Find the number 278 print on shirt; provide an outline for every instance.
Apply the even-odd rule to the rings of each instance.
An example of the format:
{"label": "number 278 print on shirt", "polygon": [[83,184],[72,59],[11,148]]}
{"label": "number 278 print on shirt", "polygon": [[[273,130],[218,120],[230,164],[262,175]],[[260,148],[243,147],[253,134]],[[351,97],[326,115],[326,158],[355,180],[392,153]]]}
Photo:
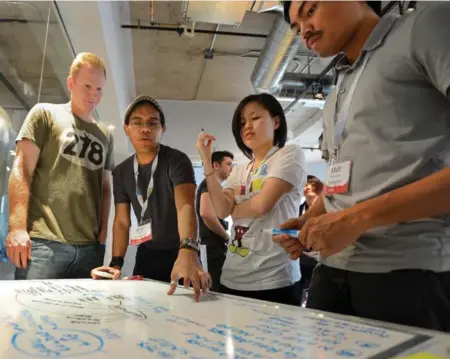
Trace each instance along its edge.
{"label": "number 278 print on shirt", "polygon": [[60,141],[60,155],[71,162],[82,166],[92,170],[100,169],[104,166],[106,155],[105,147],[103,145],[100,140],[93,135],[83,130],[72,128],[66,130],[61,134]]}

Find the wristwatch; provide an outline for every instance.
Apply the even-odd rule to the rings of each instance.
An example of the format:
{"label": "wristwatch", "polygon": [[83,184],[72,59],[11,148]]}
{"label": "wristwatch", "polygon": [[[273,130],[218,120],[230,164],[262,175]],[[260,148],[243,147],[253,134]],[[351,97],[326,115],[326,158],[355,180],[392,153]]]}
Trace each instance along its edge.
{"label": "wristwatch", "polygon": [[180,249],[181,249],[185,248],[194,250],[198,252],[200,251],[198,241],[194,240],[191,238],[185,238],[187,239],[182,239],[180,242]]}

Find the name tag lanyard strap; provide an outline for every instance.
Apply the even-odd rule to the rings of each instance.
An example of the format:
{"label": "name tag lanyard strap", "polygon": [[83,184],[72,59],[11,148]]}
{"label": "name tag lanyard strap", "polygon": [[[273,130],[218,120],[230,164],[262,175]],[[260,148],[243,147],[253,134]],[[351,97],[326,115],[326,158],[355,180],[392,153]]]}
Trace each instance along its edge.
{"label": "name tag lanyard strap", "polygon": [[139,203],[141,207],[141,216],[139,224],[143,222],[143,220],[148,204],[151,195],[153,191],[154,183],[154,176],[158,164],[159,150],[153,162],[151,171],[151,175],[149,183],[147,187],[147,197],[145,201],[144,200],[141,192],[139,188],[138,179],[139,168],[137,158],[135,154],[134,159],[134,164],[133,162],[134,169],[136,188],[136,195]]}
{"label": "name tag lanyard strap", "polygon": [[[279,149],[278,147],[272,147],[271,151],[270,149],[269,151],[264,158],[259,167],[258,169],[259,171],[262,167]],[[245,177],[246,179],[246,186],[249,186],[251,182],[251,176],[254,171],[250,170],[251,166],[252,165],[254,161],[253,161],[248,164]]]}
{"label": "name tag lanyard strap", "polygon": [[337,86],[337,92],[334,116],[334,134],[333,143],[334,149],[332,159],[332,164],[337,160],[338,152],[343,140],[344,135],[344,131],[346,127],[348,120],[350,107],[352,99],[358,83],[363,72],[367,64],[369,57],[369,53],[366,53],[363,62],[357,72],[345,99],[339,111],[338,108],[338,96],[341,90],[342,82],[343,84],[344,75],[340,75],[338,79]]}

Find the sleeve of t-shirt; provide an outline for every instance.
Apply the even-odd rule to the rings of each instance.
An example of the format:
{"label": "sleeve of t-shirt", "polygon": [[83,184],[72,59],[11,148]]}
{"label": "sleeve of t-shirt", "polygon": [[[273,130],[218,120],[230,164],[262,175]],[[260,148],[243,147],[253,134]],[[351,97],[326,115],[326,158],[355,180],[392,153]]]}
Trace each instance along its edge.
{"label": "sleeve of t-shirt", "polygon": [[44,107],[42,104],[37,104],[31,109],[26,117],[17,137],[16,142],[26,139],[30,140],[38,146],[41,151],[47,141],[50,126],[48,122],[48,117]]}
{"label": "sleeve of t-shirt", "polygon": [[125,203],[129,203],[131,202],[126,190],[124,175],[122,168],[123,166],[118,165],[112,172],[113,176],[113,187],[114,203],[116,204]]}
{"label": "sleeve of t-shirt", "polygon": [[169,175],[171,181],[174,188],[182,184],[196,184],[194,171],[193,166],[191,161],[187,155],[181,152],[174,152],[170,160]]}
{"label": "sleeve of t-shirt", "polygon": [[207,185],[206,181],[202,181],[202,183],[200,184],[199,191],[201,197],[201,194],[209,192],[208,191]]}
{"label": "sleeve of t-shirt", "polygon": [[428,3],[420,4],[423,8],[417,16],[412,28],[410,42],[413,57],[421,69],[439,91],[446,96],[449,96],[450,85],[450,2],[443,1],[426,4]]}
{"label": "sleeve of t-shirt", "polygon": [[109,142],[107,154],[105,164],[105,169],[108,170],[112,171],[113,170],[115,166],[114,159],[113,150],[114,152],[114,142],[112,134],[110,132],[109,137]]}
{"label": "sleeve of t-shirt", "polygon": [[223,189],[230,189],[234,190],[234,189],[238,183],[239,175],[238,177],[238,172],[241,171],[241,166],[239,166],[233,168],[231,173],[227,180],[225,182],[223,186]]}
{"label": "sleeve of t-shirt", "polygon": [[305,156],[303,150],[297,145],[288,145],[280,150],[281,152],[277,159],[269,168],[268,175],[267,177],[278,178],[283,180],[295,186],[302,187],[306,179],[305,164]]}

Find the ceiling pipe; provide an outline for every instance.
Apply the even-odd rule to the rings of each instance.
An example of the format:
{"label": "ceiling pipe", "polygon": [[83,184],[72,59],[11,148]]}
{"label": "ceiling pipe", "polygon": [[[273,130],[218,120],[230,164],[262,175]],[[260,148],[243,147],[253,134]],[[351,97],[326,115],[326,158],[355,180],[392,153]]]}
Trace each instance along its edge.
{"label": "ceiling pipe", "polygon": [[[208,30],[202,29],[198,29],[196,28],[194,33],[219,35],[240,37],[259,38],[266,38],[269,36],[265,34],[251,33],[246,33],[227,31]],[[136,25],[124,24],[120,28],[128,29],[147,30],[162,31],[173,32],[177,32],[180,36],[185,32],[185,28],[179,26],[175,27],[157,26]]]}
{"label": "ceiling pipe", "polygon": [[296,55],[300,45],[300,37],[290,27],[284,19],[282,13],[278,14],[264,47],[259,57],[256,65],[251,75],[251,81],[253,86],[257,92],[274,92],[278,87],[289,65]]}

